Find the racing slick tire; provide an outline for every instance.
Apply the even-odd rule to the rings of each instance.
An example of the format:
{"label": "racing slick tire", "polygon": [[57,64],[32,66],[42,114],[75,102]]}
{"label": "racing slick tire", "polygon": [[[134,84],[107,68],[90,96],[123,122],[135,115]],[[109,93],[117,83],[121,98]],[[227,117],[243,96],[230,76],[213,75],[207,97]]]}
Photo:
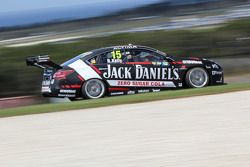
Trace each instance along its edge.
{"label": "racing slick tire", "polygon": [[200,67],[196,67],[191,69],[187,72],[185,79],[187,86],[193,88],[201,88],[207,86],[209,82],[209,76],[207,72],[204,68]]}
{"label": "racing slick tire", "polygon": [[106,92],[106,88],[104,82],[98,79],[91,79],[87,81],[83,84],[82,89],[82,94],[84,98],[91,99],[95,99],[100,98],[104,96]]}

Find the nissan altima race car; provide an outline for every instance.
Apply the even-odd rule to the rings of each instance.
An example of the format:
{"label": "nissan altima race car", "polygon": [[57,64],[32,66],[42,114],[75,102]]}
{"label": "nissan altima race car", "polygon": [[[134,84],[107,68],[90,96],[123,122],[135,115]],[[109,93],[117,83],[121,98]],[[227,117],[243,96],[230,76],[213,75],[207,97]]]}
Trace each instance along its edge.
{"label": "nissan altima race car", "polygon": [[80,98],[89,99],[93,99],[100,98],[106,95],[120,95],[141,93],[148,92],[157,92],[166,89],[181,88],[185,87],[196,88],[201,88],[206,86],[222,84],[224,83],[223,70],[220,65],[210,60],[202,58],[182,58],[171,56],[154,48],[129,44],[130,45],[107,47],[94,50],[81,54],[59,65],[50,60],[50,56],[42,56],[28,57],[25,63],[29,66],[35,66],[43,69],[42,95],[46,97],[67,97],[72,100]]}

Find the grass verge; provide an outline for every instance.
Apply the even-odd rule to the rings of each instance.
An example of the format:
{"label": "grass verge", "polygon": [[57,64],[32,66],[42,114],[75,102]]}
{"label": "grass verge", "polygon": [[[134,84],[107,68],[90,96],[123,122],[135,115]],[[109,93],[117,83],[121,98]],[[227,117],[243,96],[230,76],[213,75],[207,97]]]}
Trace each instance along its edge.
{"label": "grass verge", "polygon": [[250,90],[250,83],[246,83],[242,84],[234,84],[219,86],[215,86],[197,89],[172,90],[159,92],[155,93],[150,93],[131,95],[111,97],[93,100],[86,100],[74,102],[62,103],[51,104],[35,105],[23,107],[4,109],[0,110],[0,118],[5,117],[20,116],[22,115],[37,114],[55,112],[71,110],[92,108],[108,106],[123,104],[128,104],[146,102],[160,100],[172,99],[179,98],[195,96],[207,95],[223,93],[238,91],[246,90]]}

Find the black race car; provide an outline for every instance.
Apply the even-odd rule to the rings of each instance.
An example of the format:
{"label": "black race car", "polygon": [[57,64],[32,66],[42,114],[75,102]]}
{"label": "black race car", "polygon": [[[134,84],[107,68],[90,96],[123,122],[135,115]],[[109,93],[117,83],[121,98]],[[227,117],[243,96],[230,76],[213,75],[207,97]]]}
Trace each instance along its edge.
{"label": "black race car", "polygon": [[46,97],[67,97],[72,100],[80,98],[86,98],[91,99],[100,98],[106,95],[119,95],[140,93],[149,92],[157,92],[165,89],[180,88],[184,87],[199,88],[211,85],[224,84],[223,70],[220,65],[208,59],[192,58],[181,58],[170,56],[158,50],[148,47],[129,44],[124,46],[116,46],[97,49],[79,55],[71,59],[60,65],[55,63],[50,60],[49,56],[44,56],[28,57],[26,60],[27,65],[36,66],[44,69],[42,85],[42,95]]}

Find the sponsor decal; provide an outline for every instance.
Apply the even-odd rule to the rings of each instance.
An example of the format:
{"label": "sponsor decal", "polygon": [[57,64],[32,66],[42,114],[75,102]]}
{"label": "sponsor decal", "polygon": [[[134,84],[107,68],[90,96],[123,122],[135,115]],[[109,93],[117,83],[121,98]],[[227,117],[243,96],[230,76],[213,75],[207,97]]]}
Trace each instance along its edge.
{"label": "sponsor decal", "polygon": [[146,89],[144,90],[138,90],[138,93],[147,93],[151,91]]}
{"label": "sponsor decal", "polygon": [[107,59],[107,63],[122,63],[122,59]]}
{"label": "sponsor decal", "polygon": [[128,91],[127,94],[130,95],[135,94],[135,91]]}
{"label": "sponsor decal", "polygon": [[183,60],[182,63],[185,64],[202,64],[202,61],[194,60]]}
{"label": "sponsor decal", "polygon": [[108,82],[110,86],[114,86],[127,87],[176,87],[172,81],[145,81],[129,80],[107,80],[107,82]]}
{"label": "sponsor decal", "polygon": [[60,93],[74,93],[72,94],[76,93],[76,90],[74,90],[66,89],[68,90],[62,89],[61,88]]}
{"label": "sponsor decal", "polygon": [[[148,67],[144,67],[141,65],[135,65],[135,79],[138,80],[144,80],[142,79],[149,80],[149,79],[156,80],[177,80],[179,79],[178,68],[168,68],[152,67],[146,68]],[[107,71],[103,73],[103,77],[107,79],[132,79],[132,75],[131,70],[132,72],[132,67],[117,67],[109,65],[108,64],[108,69]]]}
{"label": "sponsor decal", "polygon": [[181,83],[179,83],[178,86],[181,87],[184,85]]}
{"label": "sponsor decal", "polygon": [[108,78],[121,79],[131,79],[132,77],[131,73],[132,67],[111,67],[111,65],[108,65],[108,69],[107,72],[104,72],[103,75],[104,78]]}
{"label": "sponsor decal", "polygon": [[162,62],[152,62],[153,65],[160,66],[162,65]]}
{"label": "sponsor decal", "polygon": [[54,70],[46,69],[45,72],[50,73],[54,72],[52,71]]}
{"label": "sponsor decal", "polygon": [[75,95],[73,94],[58,94],[58,97],[75,97]]}
{"label": "sponsor decal", "polygon": [[224,72],[218,71],[212,71],[212,75],[222,75],[223,73]]}
{"label": "sponsor decal", "polygon": [[162,90],[158,89],[152,89],[152,92],[160,92]]}
{"label": "sponsor decal", "polygon": [[42,85],[50,85],[51,83],[50,79],[49,81],[44,81],[43,80]]}
{"label": "sponsor decal", "polygon": [[114,92],[110,93],[110,95],[123,95],[125,93],[123,92]]}
{"label": "sponsor decal", "polygon": [[39,63],[46,62],[50,61],[50,57],[47,55],[43,55],[45,56],[38,56],[38,61]]}
{"label": "sponsor decal", "polygon": [[219,69],[219,66],[216,64],[212,64],[212,68],[215,69]]}
{"label": "sponsor decal", "polygon": [[51,90],[49,86],[44,87],[44,85],[41,90],[41,92],[45,93],[43,92],[50,93],[51,93]]}
{"label": "sponsor decal", "polygon": [[125,49],[130,49],[137,48],[137,46],[133,45],[126,45],[124,46],[117,46],[112,49],[116,50]]}
{"label": "sponsor decal", "polygon": [[207,69],[211,69],[211,67],[210,66],[206,66]]}
{"label": "sponsor decal", "polygon": [[170,64],[167,62],[152,62],[153,65],[158,66],[168,66]]}
{"label": "sponsor decal", "polygon": [[136,79],[148,79],[169,80],[178,80],[179,78],[178,70],[180,69],[174,68],[146,68],[140,65],[136,65],[135,68],[136,75]]}
{"label": "sponsor decal", "polygon": [[164,66],[168,66],[170,64],[167,62],[162,62],[163,67]]}

